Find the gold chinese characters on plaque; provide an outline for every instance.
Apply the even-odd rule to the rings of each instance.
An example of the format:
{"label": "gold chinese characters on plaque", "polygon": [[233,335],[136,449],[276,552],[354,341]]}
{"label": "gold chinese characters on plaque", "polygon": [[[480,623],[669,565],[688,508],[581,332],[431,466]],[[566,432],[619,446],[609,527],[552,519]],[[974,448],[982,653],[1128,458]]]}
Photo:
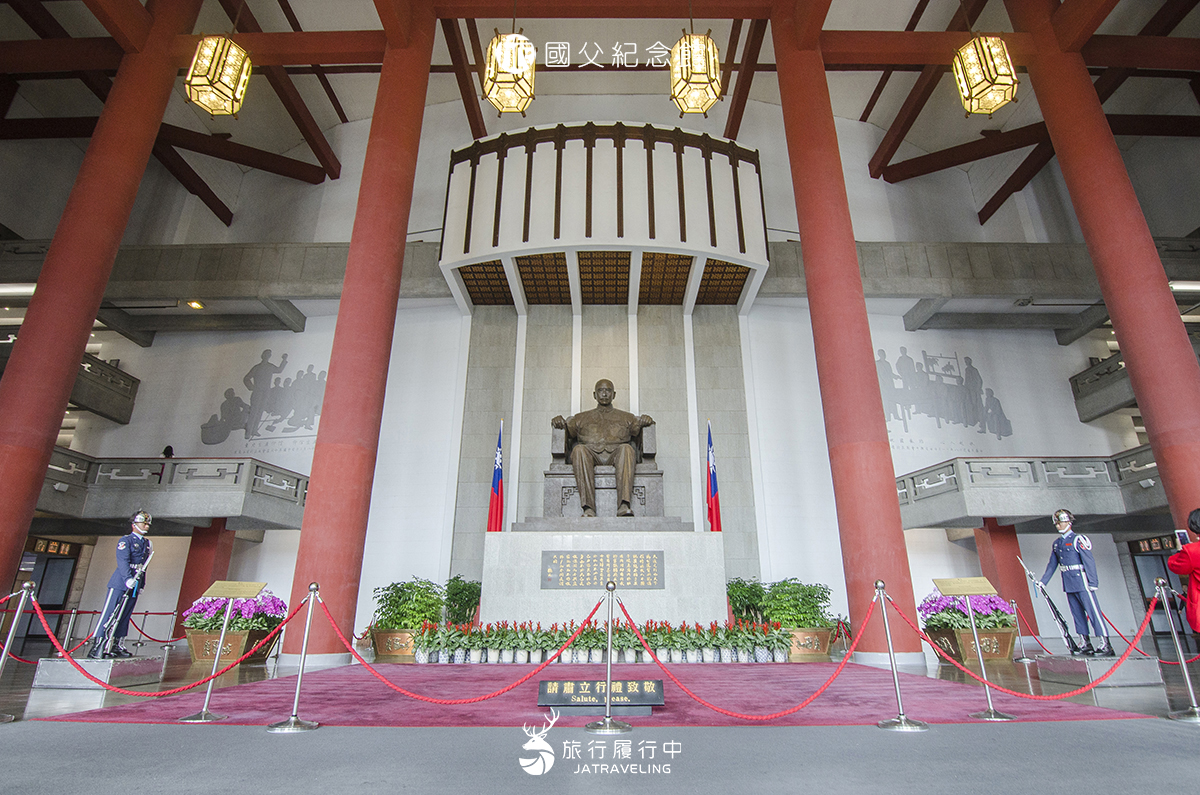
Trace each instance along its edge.
{"label": "gold chinese characters on plaque", "polygon": [[610,579],[621,589],[663,589],[665,585],[664,554],[662,550],[588,551],[572,550],[547,550],[542,552],[541,589],[602,589]]}

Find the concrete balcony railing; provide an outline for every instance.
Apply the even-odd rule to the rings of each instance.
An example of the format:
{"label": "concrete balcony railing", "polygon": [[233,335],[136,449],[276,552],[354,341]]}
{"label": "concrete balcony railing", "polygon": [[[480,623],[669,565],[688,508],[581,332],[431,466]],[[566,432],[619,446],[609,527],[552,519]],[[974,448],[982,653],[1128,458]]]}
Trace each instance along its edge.
{"label": "concrete balcony railing", "polygon": [[1112,517],[1161,512],[1168,507],[1151,449],[1148,444],[1110,457],[1008,458],[957,458],[899,477],[896,482],[904,527],[980,527],[984,517],[995,517],[1003,524],[1020,524],[1025,521],[1045,519],[1057,508],[1068,507],[1079,516]]}
{"label": "concrete balcony railing", "polygon": [[[138,379],[93,355],[85,352],[69,399],[71,404],[123,425],[129,423],[140,383]],[[15,339],[15,334],[8,334],[6,338],[0,340],[0,374],[4,370],[12,350]]]}
{"label": "concrete balcony railing", "polygon": [[95,458],[63,448],[54,448],[37,507],[40,512],[97,522],[123,521],[140,508],[151,512],[155,517],[183,527],[207,526],[212,518],[227,518],[226,528],[241,531],[300,528],[309,477],[250,458],[175,458],[169,459]]}
{"label": "concrete balcony railing", "polygon": [[[1122,354],[1118,352],[1087,369],[1071,377],[1070,381],[1078,415],[1081,422],[1089,422],[1121,409],[1136,406],[1136,400]],[[1192,340],[1193,349],[1200,357],[1200,342]]]}

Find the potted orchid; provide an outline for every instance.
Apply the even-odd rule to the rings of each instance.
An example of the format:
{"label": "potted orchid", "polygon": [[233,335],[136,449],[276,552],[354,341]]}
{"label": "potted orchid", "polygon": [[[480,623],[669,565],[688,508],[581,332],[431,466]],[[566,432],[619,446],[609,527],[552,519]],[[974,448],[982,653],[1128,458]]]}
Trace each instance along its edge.
{"label": "potted orchid", "polygon": [[926,634],[944,652],[960,662],[978,659],[969,616],[966,611],[967,599],[974,614],[976,628],[984,659],[1011,659],[1017,631],[1015,615],[1010,604],[997,595],[945,596],[935,589],[918,605],[918,613],[923,622]]}
{"label": "potted orchid", "polygon": [[[221,658],[230,661],[237,658],[256,645],[281,623],[287,614],[287,604],[268,590],[263,590],[255,599],[233,599],[224,645],[221,649]],[[200,597],[183,614],[183,626],[188,639],[193,662],[212,660],[220,642],[221,629],[230,600],[225,598]],[[277,636],[270,643],[266,644],[246,661],[252,664],[265,662],[277,640]]]}

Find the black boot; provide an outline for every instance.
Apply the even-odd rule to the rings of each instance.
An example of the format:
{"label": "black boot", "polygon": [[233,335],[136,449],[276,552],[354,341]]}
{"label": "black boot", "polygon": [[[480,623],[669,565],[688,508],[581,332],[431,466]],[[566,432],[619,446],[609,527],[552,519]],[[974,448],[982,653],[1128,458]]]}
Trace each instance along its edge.
{"label": "black boot", "polygon": [[1079,651],[1079,656],[1094,656],[1095,650],[1090,641],[1090,636],[1084,634],[1082,637],[1083,644]]}
{"label": "black boot", "polygon": [[1100,657],[1112,657],[1116,656],[1107,636],[1102,636],[1099,647],[1094,652],[1093,656]]}
{"label": "black boot", "polygon": [[113,657],[120,658],[127,658],[135,656],[122,646],[118,644],[114,646],[111,653]]}
{"label": "black boot", "polygon": [[1072,636],[1068,634],[1065,638],[1068,648],[1068,650],[1071,656],[1078,656],[1082,653],[1080,647],[1075,642]]}
{"label": "black boot", "polygon": [[99,638],[93,640],[91,646],[86,656],[90,659],[101,659],[103,656],[103,639]]}

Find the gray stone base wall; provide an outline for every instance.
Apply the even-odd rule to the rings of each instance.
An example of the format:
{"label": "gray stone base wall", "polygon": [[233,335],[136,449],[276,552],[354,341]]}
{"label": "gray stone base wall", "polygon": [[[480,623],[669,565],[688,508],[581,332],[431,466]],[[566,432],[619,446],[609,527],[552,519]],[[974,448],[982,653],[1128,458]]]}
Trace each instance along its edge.
{"label": "gray stone base wall", "polygon": [[741,351],[740,329],[735,307],[721,306],[698,307],[693,312],[693,329],[696,361],[697,403],[702,452],[707,448],[707,421],[711,419],[717,468],[723,533],[725,538],[726,572],[728,577],[759,577],[760,569],[749,440],[749,432]]}
{"label": "gray stone base wall", "polygon": [[[512,410],[517,317],[512,307],[477,307],[472,318],[455,514],[450,572],[476,581],[482,576],[484,541],[493,473],[496,439],[501,419],[505,419],[503,447],[506,452],[511,449],[511,423],[509,416]],[[506,479],[512,463],[505,461]]]}
{"label": "gray stone base wall", "polygon": [[691,499],[691,476],[682,306],[641,306],[638,310],[638,355],[640,394],[640,413],[649,414],[656,421],[657,443],[657,466],[663,473],[664,516],[677,516],[686,521],[693,521]]}

